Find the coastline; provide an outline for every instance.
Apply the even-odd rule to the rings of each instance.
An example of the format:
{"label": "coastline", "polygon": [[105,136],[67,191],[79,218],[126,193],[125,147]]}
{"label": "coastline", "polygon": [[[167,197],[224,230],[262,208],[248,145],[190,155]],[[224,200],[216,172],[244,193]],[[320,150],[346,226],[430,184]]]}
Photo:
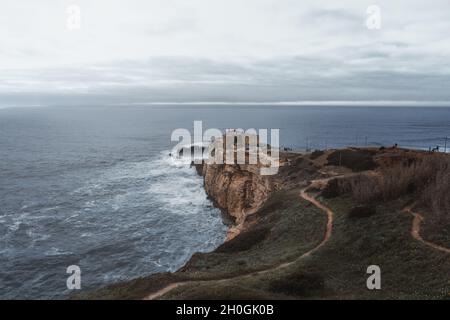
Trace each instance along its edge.
{"label": "coastline", "polygon": [[[330,198],[323,195],[335,193],[331,181],[346,180],[362,175],[379,176],[381,167],[391,168],[398,164],[427,157],[427,152],[401,149],[349,148],[316,152],[308,154],[282,153],[283,163],[278,174],[263,181],[252,167],[229,165],[196,165],[195,170],[204,177],[204,186],[208,196],[221,211],[235,219],[235,224],[229,228],[227,239],[218,248],[208,253],[197,253],[181,268],[173,273],[158,274],[106,287],[85,296],[81,295],[74,298],[103,299],[160,299],[215,299],[268,298],[285,299],[294,297],[313,298],[343,298],[350,292],[356,297],[387,298],[386,294],[398,295],[404,289],[400,283],[392,292],[371,294],[355,286],[359,280],[355,280],[353,267],[348,270],[344,269],[350,260],[357,268],[377,256],[380,261],[397,266],[400,272],[420,272],[422,267],[399,260],[402,250],[414,250],[427,261],[435,276],[434,280],[430,281],[429,274],[416,273],[416,277],[423,279],[422,284],[408,284],[406,297],[412,297],[423,291],[422,298],[439,297],[448,285],[445,284],[446,270],[450,270],[450,259],[444,260],[447,253],[425,247],[409,234],[411,223],[408,215],[395,214],[411,201],[411,195],[406,194],[399,199],[377,205],[376,214],[369,213],[368,218],[348,218],[358,207],[348,196],[334,195]],[[342,243],[350,243],[351,247],[359,244],[362,230],[365,238],[375,236],[382,231],[387,242],[400,236],[406,248],[398,246],[388,249],[397,252],[385,256],[383,252],[354,248],[342,255]],[[348,287],[339,289],[326,275],[330,272],[346,279]],[[336,157],[339,153],[346,154],[342,165],[335,165]],[[347,256],[352,252],[356,253],[358,258]],[[381,224],[385,227],[380,230],[376,226]],[[368,225],[368,219],[376,219]],[[430,237],[424,233],[423,238]],[[317,197],[321,199],[313,203]],[[425,221],[430,221],[425,215]]]}

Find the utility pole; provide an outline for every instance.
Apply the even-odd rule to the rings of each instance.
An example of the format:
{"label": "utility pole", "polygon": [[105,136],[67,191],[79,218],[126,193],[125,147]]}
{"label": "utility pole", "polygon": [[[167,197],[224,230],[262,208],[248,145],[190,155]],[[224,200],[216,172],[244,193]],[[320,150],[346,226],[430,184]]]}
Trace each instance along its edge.
{"label": "utility pole", "polygon": [[447,153],[447,142],[448,138],[446,135],[445,139],[444,148],[444,153]]}

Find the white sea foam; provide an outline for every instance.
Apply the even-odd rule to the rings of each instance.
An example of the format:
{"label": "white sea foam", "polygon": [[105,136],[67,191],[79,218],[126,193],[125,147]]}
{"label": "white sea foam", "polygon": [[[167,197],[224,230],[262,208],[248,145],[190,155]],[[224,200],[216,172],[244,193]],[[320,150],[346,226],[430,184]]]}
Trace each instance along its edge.
{"label": "white sea foam", "polygon": [[203,180],[190,165],[190,159],[175,159],[169,156],[169,151],[165,151],[146,161],[136,162],[121,162],[109,167],[102,168],[68,193],[69,197],[60,202],[49,201],[45,206],[39,203],[32,203],[17,213],[0,216],[0,222],[4,221],[5,230],[4,239],[17,244],[15,251],[11,251],[8,247],[1,248],[0,253],[7,254],[10,259],[28,253],[38,258],[52,257],[53,262],[65,261],[70,254],[81,255],[91,277],[89,281],[112,282],[155,272],[176,271],[197,251],[210,251],[222,243],[226,235],[226,226],[222,223],[219,210],[212,207],[203,188]]}
{"label": "white sea foam", "polygon": [[59,248],[55,247],[52,247],[44,253],[46,254],[44,255],[48,256],[52,256],[65,255],[71,254],[73,253],[69,251],[65,251]]}
{"label": "white sea foam", "polygon": [[175,213],[180,215],[197,214],[199,210],[203,210],[209,203],[205,192],[202,186],[203,184],[201,177],[197,176],[190,166],[190,160],[185,158],[177,158],[169,157],[164,153],[152,164],[154,172],[160,173],[157,180],[151,182],[147,191],[150,195],[154,196],[156,201],[167,207]]}

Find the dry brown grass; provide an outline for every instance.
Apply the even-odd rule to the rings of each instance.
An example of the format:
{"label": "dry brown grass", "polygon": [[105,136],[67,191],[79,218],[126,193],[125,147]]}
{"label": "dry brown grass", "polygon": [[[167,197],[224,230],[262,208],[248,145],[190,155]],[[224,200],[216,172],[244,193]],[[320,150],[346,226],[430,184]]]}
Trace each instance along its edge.
{"label": "dry brown grass", "polygon": [[380,199],[381,195],[380,180],[376,177],[369,176],[362,174],[350,178],[349,183],[349,188],[355,200],[361,203],[369,203],[376,200]]}
{"label": "dry brown grass", "polygon": [[429,209],[435,219],[443,219],[447,222],[450,218],[450,156],[436,154],[426,156],[413,162],[408,165],[400,164],[387,168],[380,169],[379,173],[375,175],[368,175],[363,173],[346,179],[340,179],[334,182],[334,189],[338,189],[337,195],[350,192],[355,200],[361,203],[365,204],[378,201],[387,201],[397,199],[403,196],[411,194],[416,194],[416,198],[421,206]]}
{"label": "dry brown grass", "polygon": [[447,158],[447,161],[442,161],[433,178],[421,191],[420,201],[421,205],[430,209],[433,214],[431,218],[438,222],[442,221],[442,222],[450,220],[450,162]]}

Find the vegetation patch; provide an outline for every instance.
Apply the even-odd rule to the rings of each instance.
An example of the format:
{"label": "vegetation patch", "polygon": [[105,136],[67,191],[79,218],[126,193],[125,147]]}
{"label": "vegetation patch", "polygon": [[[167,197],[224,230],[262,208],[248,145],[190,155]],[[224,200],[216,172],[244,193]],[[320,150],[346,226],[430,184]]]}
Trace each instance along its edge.
{"label": "vegetation patch", "polygon": [[365,149],[346,149],[342,150],[338,150],[333,152],[327,157],[328,165],[338,166],[342,166],[350,169],[355,172],[358,172],[366,170],[370,170],[375,169],[377,165],[373,158],[376,152],[376,151]]}
{"label": "vegetation patch", "polygon": [[377,212],[376,206],[372,205],[361,205],[351,208],[348,214],[349,218],[362,218],[369,217],[376,214]]}
{"label": "vegetation patch", "polygon": [[230,253],[244,251],[248,250],[254,246],[262,242],[267,236],[270,231],[270,229],[266,227],[257,227],[241,233],[231,240],[226,242],[219,246],[216,250],[217,253]]}
{"label": "vegetation patch", "polygon": [[350,183],[348,179],[339,178],[335,178],[330,180],[329,180],[327,184],[323,189],[321,193],[321,196],[327,199],[329,199],[337,197],[347,193],[351,191],[351,187]]}
{"label": "vegetation patch", "polygon": [[78,293],[71,296],[71,299],[76,300],[94,299],[95,300],[115,300],[142,299],[146,297],[150,292],[154,292],[172,283],[186,280],[187,278],[180,274],[169,273],[167,272],[139,278],[124,282],[120,282],[115,284],[112,284],[100,289],[92,291]]}
{"label": "vegetation patch", "polygon": [[314,160],[315,159],[316,159],[323,155],[325,152],[321,150],[316,150],[312,152],[310,156],[310,159]]}
{"label": "vegetation patch", "polygon": [[274,292],[281,293],[293,296],[299,296],[303,297],[310,296],[317,294],[324,289],[325,285],[324,279],[322,275],[318,273],[310,273],[302,271],[298,271],[292,274],[287,274],[283,277],[279,279],[273,280],[269,285],[269,289]]}

